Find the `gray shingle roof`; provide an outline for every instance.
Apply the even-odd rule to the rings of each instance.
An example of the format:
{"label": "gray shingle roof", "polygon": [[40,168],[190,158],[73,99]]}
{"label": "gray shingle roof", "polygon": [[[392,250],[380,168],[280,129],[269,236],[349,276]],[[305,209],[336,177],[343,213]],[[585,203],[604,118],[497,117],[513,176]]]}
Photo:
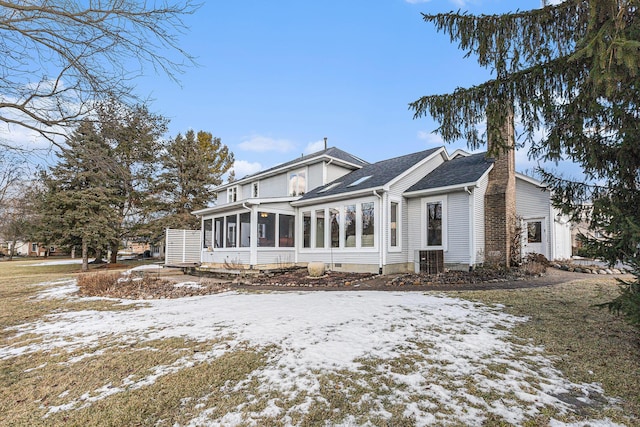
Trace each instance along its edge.
{"label": "gray shingle roof", "polygon": [[242,177],[241,180],[249,179],[249,178],[267,173],[301,162],[314,158],[324,156],[332,157],[346,162],[360,166],[368,164],[369,163],[336,147],[330,147],[325,150],[306,155],[261,171],[259,172]]}
{"label": "gray shingle roof", "polygon": [[[378,188],[388,183],[416,164],[440,149],[440,147],[436,148],[402,156],[381,161],[376,163],[364,165],[361,169],[356,170],[324,186],[320,186],[305,194],[300,200],[301,201],[322,197],[329,196],[361,190]],[[355,185],[351,185],[366,177],[371,177]]]}
{"label": "gray shingle roof", "polygon": [[494,160],[485,158],[486,153],[479,153],[468,156],[460,156],[444,163],[406,190],[406,192],[412,192],[475,182],[490,168]]}

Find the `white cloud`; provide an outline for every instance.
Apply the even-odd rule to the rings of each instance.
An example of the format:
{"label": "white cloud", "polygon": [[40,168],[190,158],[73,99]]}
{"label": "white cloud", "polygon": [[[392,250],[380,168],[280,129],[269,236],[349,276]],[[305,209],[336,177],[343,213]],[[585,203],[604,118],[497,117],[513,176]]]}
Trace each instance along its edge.
{"label": "white cloud", "polygon": [[308,143],[304,151],[305,154],[308,154],[324,150],[324,144],[325,144],[324,140],[318,140],[320,141],[312,142]]}
{"label": "white cloud", "polygon": [[288,140],[284,139],[276,139],[259,135],[254,135],[239,144],[239,148],[244,151],[263,152],[275,151],[284,153],[289,152],[295,149],[295,144]]}
{"label": "white cloud", "polygon": [[258,172],[264,168],[259,162],[250,162],[243,160],[235,160],[233,168],[235,172],[236,179],[239,179],[247,175],[253,174]]}
{"label": "white cloud", "polygon": [[445,145],[444,141],[441,136],[437,134],[432,132],[422,131],[418,131],[417,135],[418,139],[422,140],[428,143],[427,144],[427,145],[434,146],[440,146]]}

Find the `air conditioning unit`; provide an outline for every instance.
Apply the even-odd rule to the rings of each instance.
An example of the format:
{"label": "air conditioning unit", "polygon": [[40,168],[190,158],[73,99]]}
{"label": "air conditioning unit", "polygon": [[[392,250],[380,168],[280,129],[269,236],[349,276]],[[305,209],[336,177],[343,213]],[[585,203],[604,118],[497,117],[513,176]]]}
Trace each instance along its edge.
{"label": "air conditioning unit", "polygon": [[416,272],[428,274],[438,274],[444,272],[444,250],[418,250],[416,256]]}

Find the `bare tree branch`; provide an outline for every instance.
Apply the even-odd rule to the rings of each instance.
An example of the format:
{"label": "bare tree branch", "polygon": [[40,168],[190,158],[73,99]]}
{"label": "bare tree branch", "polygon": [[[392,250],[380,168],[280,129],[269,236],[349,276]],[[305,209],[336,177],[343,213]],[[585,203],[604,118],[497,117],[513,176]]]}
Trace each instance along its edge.
{"label": "bare tree branch", "polygon": [[[194,59],[179,46],[179,36],[187,30],[182,17],[194,13],[198,6],[189,0],[139,2],[132,0],[97,0],[83,1],[61,0],[19,1],[9,2],[0,0],[0,122],[5,124],[5,132],[11,133],[9,126],[16,126],[40,135],[54,144],[67,128],[76,126],[80,120],[92,112],[97,102],[112,98],[125,103],[137,101],[133,89],[132,80],[148,71],[149,67],[177,82],[186,66],[194,64]],[[21,148],[0,130],[0,145],[15,149]]]}

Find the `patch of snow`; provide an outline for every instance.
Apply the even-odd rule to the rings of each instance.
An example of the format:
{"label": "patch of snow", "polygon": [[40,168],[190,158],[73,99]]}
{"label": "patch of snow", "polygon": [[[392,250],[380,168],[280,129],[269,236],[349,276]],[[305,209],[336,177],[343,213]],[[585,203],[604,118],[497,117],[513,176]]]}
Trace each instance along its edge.
{"label": "patch of snow", "polygon": [[174,288],[180,288],[184,287],[189,288],[200,289],[204,288],[202,285],[196,282],[180,282],[182,283],[178,283],[174,284]]}
{"label": "patch of snow", "polygon": [[[315,402],[322,400],[317,372],[358,371],[364,366],[359,360],[376,359],[378,373],[394,384],[385,396],[369,395],[381,417],[391,417],[382,400],[405,406],[405,415],[412,417],[417,425],[446,424],[452,421],[469,425],[481,425],[486,414],[493,413],[510,423],[519,424],[539,413],[544,406],[552,406],[563,412],[570,412],[573,407],[556,397],[567,392],[589,402],[589,396],[603,394],[598,384],[575,384],[566,380],[540,348],[529,344],[517,344],[512,342],[510,328],[527,319],[506,314],[501,309],[450,297],[411,292],[312,292],[251,294],[235,292],[170,300],[150,300],[136,310],[120,311],[99,311],[89,310],[51,314],[44,320],[13,327],[17,334],[32,333],[43,337],[39,344],[0,347],[0,360],[40,350],[69,349],[96,346],[105,340],[132,342],[178,337],[201,341],[227,338],[226,342],[210,351],[187,356],[168,366],[159,366],[142,379],[125,378],[120,385],[109,384],[88,393],[79,400],[49,408],[49,413],[81,407],[116,393],[152,384],[161,376],[215,358],[245,342],[256,347],[277,346],[269,355],[266,365],[232,387],[240,391],[254,380],[258,380],[260,393],[278,390],[288,399],[295,399],[303,390],[306,396],[295,406],[281,409],[272,400],[261,413],[245,414],[246,402],[218,419],[212,419],[214,411],[204,409],[189,425],[238,425],[277,415],[286,422],[293,414],[308,411]],[[400,355],[407,355],[413,362],[409,373],[399,374],[390,363]],[[357,420],[344,413],[343,425],[357,425]],[[481,398],[470,390],[471,386],[496,398]],[[379,387],[363,379],[363,387]],[[504,368],[497,372],[492,369],[496,364]]]}
{"label": "patch of snow", "polygon": [[[62,259],[46,261],[35,264],[23,264],[18,266],[25,267],[46,266],[59,265],[82,264],[82,258],[78,259]],[[96,259],[89,259],[89,263],[93,262]],[[102,260],[105,262],[107,260]]]}

